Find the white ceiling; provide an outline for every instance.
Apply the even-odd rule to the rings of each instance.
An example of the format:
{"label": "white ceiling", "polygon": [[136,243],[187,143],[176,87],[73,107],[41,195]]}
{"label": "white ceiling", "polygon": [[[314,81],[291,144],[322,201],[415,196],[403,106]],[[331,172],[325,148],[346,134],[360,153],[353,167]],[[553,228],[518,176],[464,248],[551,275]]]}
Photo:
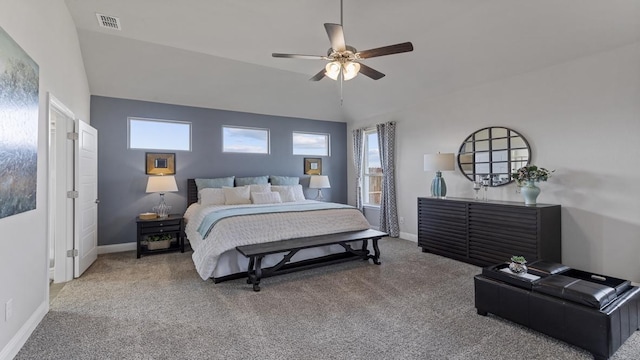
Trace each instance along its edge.
{"label": "white ceiling", "polygon": [[[272,52],[324,55],[330,46],[322,23],[340,23],[340,1],[335,0],[65,0],[77,27],[91,93],[97,95],[276,115],[338,121],[348,121],[396,111],[429,98],[630,44],[640,41],[640,0],[344,0],[344,28],[347,44],[362,50],[408,41],[414,44],[414,52],[370,59],[363,62],[388,76],[376,81],[361,75],[343,84],[344,104],[340,106],[340,84],[327,78],[315,83],[307,80],[323,68],[325,61],[271,58]],[[119,17],[123,31],[100,28],[95,13]]]}

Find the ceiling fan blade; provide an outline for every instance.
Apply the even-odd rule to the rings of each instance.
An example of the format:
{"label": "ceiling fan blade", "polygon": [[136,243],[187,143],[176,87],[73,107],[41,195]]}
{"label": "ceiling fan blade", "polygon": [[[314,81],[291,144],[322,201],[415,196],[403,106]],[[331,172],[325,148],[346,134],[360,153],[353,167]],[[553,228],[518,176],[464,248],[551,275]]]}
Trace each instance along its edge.
{"label": "ceiling fan blade", "polygon": [[272,53],[272,56],[276,58],[290,58],[303,59],[322,60],[326,60],[326,56],[310,55],[292,54]]}
{"label": "ceiling fan blade", "polygon": [[357,54],[359,58],[363,59],[394,54],[408,52],[413,51],[413,46],[411,42],[404,42],[406,43],[401,43],[382,47],[363,51],[361,51]]}
{"label": "ceiling fan blade", "polygon": [[346,50],[346,45],[342,26],[338,24],[329,23],[325,23],[324,25],[330,41],[332,49],[337,52],[341,52]]}
{"label": "ceiling fan blade", "polygon": [[385,76],[386,75],[372,68],[361,63],[360,64],[360,69],[359,73],[371,78],[374,80],[378,80]]}
{"label": "ceiling fan blade", "polygon": [[318,81],[324,78],[326,70],[324,69],[323,69],[315,75],[308,80],[313,81]]}

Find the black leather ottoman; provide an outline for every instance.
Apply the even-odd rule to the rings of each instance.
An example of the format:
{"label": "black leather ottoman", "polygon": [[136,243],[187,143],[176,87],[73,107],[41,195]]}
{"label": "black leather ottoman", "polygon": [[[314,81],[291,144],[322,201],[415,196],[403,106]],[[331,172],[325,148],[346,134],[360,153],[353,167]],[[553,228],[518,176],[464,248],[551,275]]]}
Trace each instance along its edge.
{"label": "black leather ottoman", "polygon": [[564,265],[545,262],[533,262],[529,268],[528,277],[512,274],[506,270],[509,264],[500,264],[484,268],[482,274],[475,276],[475,304],[478,314],[483,315],[491,313],[587,350],[593,354],[596,359],[607,359],[640,327],[640,288],[632,286],[629,281],[568,268]]}

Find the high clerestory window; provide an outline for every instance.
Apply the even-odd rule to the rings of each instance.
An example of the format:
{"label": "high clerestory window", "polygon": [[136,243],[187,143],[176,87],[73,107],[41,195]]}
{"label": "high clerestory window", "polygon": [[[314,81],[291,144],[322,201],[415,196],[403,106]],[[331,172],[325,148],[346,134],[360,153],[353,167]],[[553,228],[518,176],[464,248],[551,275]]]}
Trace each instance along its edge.
{"label": "high clerestory window", "polygon": [[128,117],[128,145],[130,149],[176,150],[191,151],[191,123],[182,121],[164,120]]}
{"label": "high clerestory window", "polygon": [[270,134],[269,129],[228,126],[223,126],[223,152],[228,153],[245,153],[266,154],[270,154]]}
{"label": "high clerestory window", "polygon": [[330,156],[330,138],[329,134],[317,133],[293,132],[293,155],[329,156]]}

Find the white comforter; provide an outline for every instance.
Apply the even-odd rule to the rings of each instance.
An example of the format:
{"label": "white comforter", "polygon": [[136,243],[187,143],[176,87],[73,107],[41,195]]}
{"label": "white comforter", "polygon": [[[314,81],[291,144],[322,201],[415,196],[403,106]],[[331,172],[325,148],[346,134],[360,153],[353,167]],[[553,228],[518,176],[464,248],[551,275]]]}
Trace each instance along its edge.
{"label": "white comforter", "polygon": [[[216,223],[208,236],[204,240],[197,230],[200,224],[208,213],[215,209],[234,207],[251,207],[257,205],[203,206],[194,202],[187,210],[185,216],[187,221],[186,234],[194,252],[192,256],[198,274],[205,280],[212,277],[217,277],[228,275],[227,271],[216,271],[221,256],[225,253],[235,258],[241,255],[235,250],[236,246],[274,241],[295,238],[367,229],[371,227],[360,211],[356,208],[273,213],[238,216],[223,219]],[[299,204],[302,202],[291,202],[277,205]],[[316,202],[313,200],[306,200],[303,202]],[[247,271],[246,266],[241,271]]]}

